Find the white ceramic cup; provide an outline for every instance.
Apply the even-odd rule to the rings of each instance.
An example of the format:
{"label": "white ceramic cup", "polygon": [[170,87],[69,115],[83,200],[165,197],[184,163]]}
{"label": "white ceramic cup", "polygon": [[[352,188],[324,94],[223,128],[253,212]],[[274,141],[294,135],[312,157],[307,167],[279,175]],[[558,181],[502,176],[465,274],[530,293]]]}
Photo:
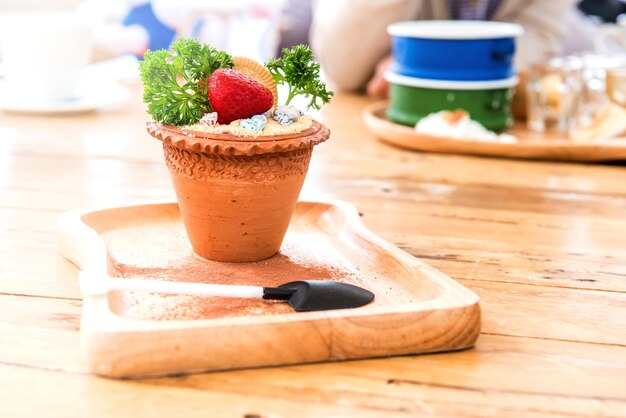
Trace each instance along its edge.
{"label": "white ceramic cup", "polygon": [[88,63],[91,55],[91,33],[89,25],[69,13],[51,12],[13,12],[0,15],[0,56],[7,90],[16,100],[37,102],[44,101],[70,100],[76,97],[76,87],[83,70]]}

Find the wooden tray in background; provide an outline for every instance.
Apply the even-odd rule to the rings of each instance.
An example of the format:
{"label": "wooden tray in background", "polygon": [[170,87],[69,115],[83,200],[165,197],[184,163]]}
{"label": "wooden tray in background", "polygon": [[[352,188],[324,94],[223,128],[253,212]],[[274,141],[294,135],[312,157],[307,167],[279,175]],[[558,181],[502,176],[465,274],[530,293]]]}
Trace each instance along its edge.
{"label": "wooden tray in background", "polygon": [[518,137],[518,143],[500,143],[472,140],[463,140],[419,134],[412,128],[389,121],[385,116],[387,101],[372,104],[365,109],[363,113],[364,122],[369,130],[384,141],[400,147],[421,151],[511,158],[581,162],[622,161],[626,161],[626,140],[611,140],[600,143],[576,143],[556,134],[544,134],[531,131],[527,129],[522,125],[517,125],[506,132]]}
{"label": "wooden tray in background", "polygon": [[375,293],[377,299],[371,304],[358,309],[296,313],[287,304],[261,300],[113,292],[107,296],[85,296],[81,327],[82,344],[91,372],[113,377],[140,376],[336,360],[463,349],[474,344],[480,330],[480,310],[477,296],[445,275],[375,235],[364,227],[355,208],[344,202],[299,202],[280,253],[270,259],[253,263],[222,263],[207,261],[194,255],[188,243],[176,203],[163,203],[70,212],[61,216],[59,223],[60,253],[80,267],[118,277],[271,286],[298,279],[330,279],[357,284]]}

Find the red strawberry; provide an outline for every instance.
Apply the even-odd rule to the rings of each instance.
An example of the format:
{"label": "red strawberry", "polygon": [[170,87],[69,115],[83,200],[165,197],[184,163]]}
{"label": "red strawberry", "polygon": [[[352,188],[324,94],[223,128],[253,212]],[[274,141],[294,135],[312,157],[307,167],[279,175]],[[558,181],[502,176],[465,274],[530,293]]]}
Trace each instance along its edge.
{"label": "red strawberry", "polygon": [[231,69],[221,68],[213,72],[208,81],[208,97],[211,107],[211,111],[217,112],[218,116],[218,123],[223,124],[228,124],[234,120],[248,118],[257,114],[262,114],[271,108],[273,104],[273,96],[270,90],[252,78]]}

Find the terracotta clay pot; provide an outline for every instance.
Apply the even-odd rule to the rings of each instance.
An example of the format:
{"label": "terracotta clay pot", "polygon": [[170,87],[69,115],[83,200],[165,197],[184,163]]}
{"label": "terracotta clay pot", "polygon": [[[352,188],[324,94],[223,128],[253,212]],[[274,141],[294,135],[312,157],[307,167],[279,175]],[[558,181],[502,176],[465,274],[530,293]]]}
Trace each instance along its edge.
{"label": "terracotta clay pot", "polygon": [[258,261],[272,256],[277,253],[286,232],[307,172],[313,146],[329,138],[329,130],[315,120],[310,128],[297,134],[257,137],[238,137],[228,134],[213,134],[197,131],[185,131],[175,126],[159,124],[155,122],[148,123],[148,133],[163,142],[165,158],[176,193],[182,218],[193,249],[201,257],[215,261],[238,262]]}

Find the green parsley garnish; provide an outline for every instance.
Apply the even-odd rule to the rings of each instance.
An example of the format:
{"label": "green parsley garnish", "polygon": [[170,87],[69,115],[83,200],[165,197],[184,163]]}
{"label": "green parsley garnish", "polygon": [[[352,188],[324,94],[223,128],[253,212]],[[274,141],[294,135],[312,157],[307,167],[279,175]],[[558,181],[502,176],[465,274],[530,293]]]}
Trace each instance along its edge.
{"label": "green parsley garnish", "polygon": [[157,122],[178,125],[194,124],[210,111],[210,105],[207,95],[207,83],[199,81],[206,80],[217,68],[232,68],[234,64],[231,56],[223,51],[219,51],[207,45],[202,45],[194,39],[181,39],[171,45],[172,52],[164,50],[152,51],[148,50],[144,55],[144,59],[140,64],[141,77],[144,85],[143,101],[148,105],[147,111]]}
{"label": "green parsley garnish", "polygon": [[310,100],[307,107],[319,110],[323,104],[328,103],[333,95],[333,92],[326,90],[326,86],[319,78],[320,65],[313,61],[313,54],[309,47],[305,45],[298,45],[288,49],[282,49],[283,57],[278,59],[271,60],[265,64],[277,84],[286,84],[288,87],[288,96],[285,104],[288,105],[295,96],[300,95],[310,98]]}

